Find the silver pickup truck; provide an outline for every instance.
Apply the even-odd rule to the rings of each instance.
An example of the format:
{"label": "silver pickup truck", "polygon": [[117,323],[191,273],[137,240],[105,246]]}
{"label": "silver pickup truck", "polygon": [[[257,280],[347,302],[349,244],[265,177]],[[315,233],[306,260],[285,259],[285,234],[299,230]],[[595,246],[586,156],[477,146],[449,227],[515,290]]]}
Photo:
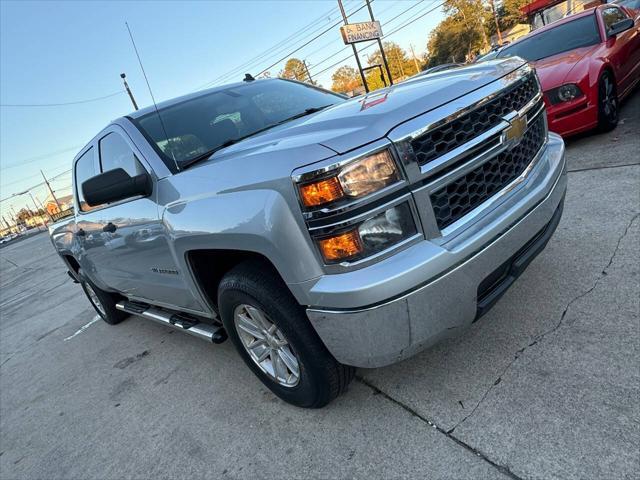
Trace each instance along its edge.
{"label": "silver pickup truck", "polygon": [[144,109],[113,121],[82,149],[73,161],[75,217],[50,228],[53,245],[101,318],[113,325],[134,313],[219,344],[229,336],[247,365],[279,398],[302,407],[323,407],[345,389],[359,367],[382,367],[406,358],[444,338],[459,334],[491,307],[546,244],[560,220],[566,187],[564,146],[560,137],[548,133],[542,93],[534,71],[523,60],[513,58],[427,75],[353,100],[306,84],[280,79],[248,80],[199,92]]}

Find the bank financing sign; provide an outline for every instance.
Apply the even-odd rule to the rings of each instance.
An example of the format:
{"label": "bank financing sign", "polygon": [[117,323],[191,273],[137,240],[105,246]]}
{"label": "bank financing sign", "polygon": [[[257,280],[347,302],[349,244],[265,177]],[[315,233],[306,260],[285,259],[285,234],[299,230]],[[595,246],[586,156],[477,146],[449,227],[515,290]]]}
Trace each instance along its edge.
{"label": "bank financing sign", "polygon": [[374,40],[382,37],[382,29],[379,21],[373,21],[371,22],[365,22],[349,24],[342,26],[340,29],[343,40],[345,44],[351,44],[366,41]]}

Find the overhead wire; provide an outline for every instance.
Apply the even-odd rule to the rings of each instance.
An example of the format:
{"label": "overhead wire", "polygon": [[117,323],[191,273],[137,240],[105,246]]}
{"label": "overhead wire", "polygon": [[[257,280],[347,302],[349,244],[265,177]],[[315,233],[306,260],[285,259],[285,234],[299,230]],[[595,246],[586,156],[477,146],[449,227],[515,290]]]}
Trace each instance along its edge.
{"label": "overhead wire", "polygon": [[43,103],[35,104],[37,103],[27,104],[0,104],[0,107],[53,107],[73,105],[88,103],[102,100],[126,93],[124,90],[98,97],[68,102],[52,103]]}
{"label": "overhead wire", "polygon": [[318,27],[317,23],[326,18],[330,21],[334,13],[338,12],[338,8],[334,7],[300,29],[274,45],[263,51],[254,57],[229,71],[199,86],[194,90],[199,90],[215,83],[218,83],[232,76],[237,74],[258,60],[270,59],[288,47],[290,42],[295,38],[301,35],[311,29],[317,27],[309,36],[320,30],[322,26]]}
{"label": "overhead wire", "polygon": [[[445,0],[437,5],[428,9],[427,11],[417,16],[401,25],[384,36],[386,38],[392,35],[405,28],[416,21],[439,8],[445,4],[447,0]],[[317,76],[327,71],[345,61],[349,59],[352,55],[348,55],[340,60],[318,72],[313,72],[313,75]],[[358,54],[376,44],[371,43],[358,50]],[[337,52],[334,56],[338,53],[341,52]]]}

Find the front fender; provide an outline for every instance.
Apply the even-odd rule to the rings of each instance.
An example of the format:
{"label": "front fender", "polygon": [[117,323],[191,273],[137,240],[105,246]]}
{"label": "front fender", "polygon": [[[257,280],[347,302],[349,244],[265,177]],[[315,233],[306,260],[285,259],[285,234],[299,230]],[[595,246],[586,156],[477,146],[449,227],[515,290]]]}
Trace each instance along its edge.
{"label": "front fender", "polygon": [[[287,284],[294,285],[322,275],[322,271],[317,259],[315,249],[307,233],[299,212],[292,212],[286,199],[273,189],[234,191],[207,196],[166,207],[163,214],[163,221],[167,229],[171,249],[177,264],[182,271],[189,271],[187,260],[187,253],[194,250],[208,249],[237,250],[258,253],[269,259]],[[195,288],[195,281],[191,277],[192,287]],[[296,295],[295,288],[291,290]]]}

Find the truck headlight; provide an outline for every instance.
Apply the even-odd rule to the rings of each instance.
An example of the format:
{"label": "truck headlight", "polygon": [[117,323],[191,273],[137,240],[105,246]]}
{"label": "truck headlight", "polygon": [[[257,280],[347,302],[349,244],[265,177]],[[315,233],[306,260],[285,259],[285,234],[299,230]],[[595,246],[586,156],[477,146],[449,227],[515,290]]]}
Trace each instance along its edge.
{"label": "truck headlight", "polygon": [[575,84],[566,84],[556,88],[548,91],[547,93],[550,100],[552,104],[556,104],[569,101],[582,96],[583,93],[579,87]]}
{"label": "truck headlight", "polygon": [[414,220],[408,203],[403,203],[378,214],[360,223],[338,233],[320,237],[316,239],[320,251],[326,263],[339,263],[345,261],[355,261],[373,255],[389,248],[416,234],[417,232]]}
{"label": "truck headlight", "polygon": [[299,185],[300,198],[305,207],[316,207],[328,204],[344,198],[359,198],[379,190],[399,180],[399,175],[391,153],[387,149],[349,163],[336,170],[328,177]]}

